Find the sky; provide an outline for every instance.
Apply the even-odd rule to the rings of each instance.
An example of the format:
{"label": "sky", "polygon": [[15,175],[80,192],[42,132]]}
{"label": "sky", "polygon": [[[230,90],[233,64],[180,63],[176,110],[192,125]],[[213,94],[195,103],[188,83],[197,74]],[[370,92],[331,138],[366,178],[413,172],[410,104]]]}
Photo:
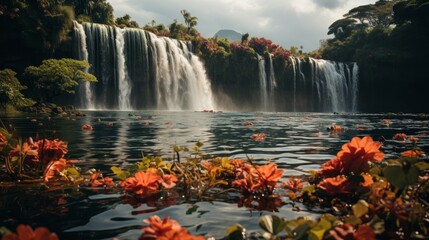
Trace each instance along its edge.
{"label": "sky", "polygon": [[249,33],[250,37],[264,37],[288,49],[292,46],[303,46],[305,51],[311,51],[320,47],[320,40],[333,37],[326,34],[329,26],[354,7],[375,2],[377,0],[106,0],[113,6],[115,18],[128,14],[141,26],[150,23],[153,19],[158,24],[163,24],[167,27],[175,19],[184,24],[183,16],[179,13],[183,8],[199,19],[196,28],[204,37],[213,37],[218,30],[225,29],[234,30],[242,34]]}

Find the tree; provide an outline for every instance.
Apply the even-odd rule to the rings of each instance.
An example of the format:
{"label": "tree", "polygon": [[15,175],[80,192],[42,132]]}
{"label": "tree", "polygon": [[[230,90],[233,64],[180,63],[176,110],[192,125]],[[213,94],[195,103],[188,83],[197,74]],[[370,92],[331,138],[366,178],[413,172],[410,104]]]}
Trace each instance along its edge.
{"label": "tree", "polygon": [[22,85],[16,77],[16,73],[9,69],[0,70],[0,109],[5,109],[9,106],[20,108],[30,106],[34,104],[34,101],[28,98],[25,98],[21,91],[27,89],[27,87]]}
{"label": "tree", "polygon": [[139,28],[139,26],[137,22],[135,21],[131,21],[131,19],[130,15],[126,14],[122,17],[120,17],[116,18],[115,23],[120,26],[122,27],[126,26],[125,27]]}
{"label": "tree", "polygon": [[75,88],[79,85],[79,81],[95,82],[97,81],[95,76],[84,71],[90,67],[89,62],[64,58],[62,59],[50,59],[44,60],[40,66],[36,67],[34,66],[30,66],[26,68],[24,73],[26,77],[34,83],[34,86],[38,93],[41,102],[50,101],[57,96],[64,93],[71,94],[75,94]]}
{"label": "tree", "polygon": [[187,31],[188,33],[196,26],[198,22],[198,18],[194,16],[191,16],[189,12],[186,10],[181,10],[181,13],[184,18],[185,22],[185,23],[187,26]]}
{"label": "tree", "polygon": [[241,41],[241,43],[242,45],[248,42],[249,37],[249,33],[244,33],[246,34],[242,34]]}

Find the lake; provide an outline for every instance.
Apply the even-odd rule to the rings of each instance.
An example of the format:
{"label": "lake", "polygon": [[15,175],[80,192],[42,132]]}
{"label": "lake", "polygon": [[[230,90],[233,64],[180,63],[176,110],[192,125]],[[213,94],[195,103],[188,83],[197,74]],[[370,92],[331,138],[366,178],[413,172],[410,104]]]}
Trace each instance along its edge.
{"label": "lake", "polygon": [[[55,130],[55,136],[68,143],[69,152],[65,158],[81,160],[76,164],[84,172],[93,168],[101,170],[105,176],[114,176],[109,167],[118,166],[125,168],[140,160],[143,156],[161,156],[166,159],[173,157],[175,145],[193,147],[198,140],[204,144],[201,148],[202,152],[208,156],[224,156],[243,159],[252,158],[255,163],[265,164],[269,161],[277,163],[279,167],[285,170],[283,180],[292,175],[306,175],[309,170],[318,170],[321,164],[335,156],[343,144],[349,141],[352,137],[369,135],[376,139],[384,142],[382,149],[388,159],[397,156],[400,152],[412,148],[411,142],[392,141],[392,136],[398,132],[420,137],[419,145],[426,153],[429,149],[429,115],[419,114],[336,114],[314,113],[284,113],[190,112],[148,111],[87,111],[85,117],[55,117],[27,116],[21,115],[1,117],[3,124],[13,126],[22,137],[38,136],[51,138]],[[237,193],[225,194],[210,201],[186,202],[182,197],[173,192],[163,193],[141,202],[123,197],[123,193],[109,189],[101,189],[80,186],[74,188],[41,190],[37,187],[23,189],[19,188],[2,188],[0,198],[0,225],[15,229],[16,224],[23,223],[47,227],[58,234],[61,239],[109,239],[116,237],[123,239],[136,239],[142,233],[139,229],[143,224],[142,220],[155,214],[161,217],[170,216],[195,234],[204,234],[218,238],[226,235],[225,229],[239,223],[249,231],[260,231],[258,224],[258,217],[271,211],[277,211],[277,215],[290,219],[300,216],[317,216],[316,212],[307,210],[301,206],[301,211],[295,211],[290,203],[275,206],[262,200],[246,205]],[[339,133],[331,133],[326,129],[334,123],[346,129]],[[265,141],[255,141],[250,136],[255,133],[262,133],[266,135]],[[81,129],[83,124],[91,124],[94,130],[86,131]],[[381,124],[383,119],[392,120],[390,125]],[[243,122],[253,122],[252,126],[245,126]],[[285,196],[283,202],[290,202]],[[38,122],[31,121],[34,117]]]}

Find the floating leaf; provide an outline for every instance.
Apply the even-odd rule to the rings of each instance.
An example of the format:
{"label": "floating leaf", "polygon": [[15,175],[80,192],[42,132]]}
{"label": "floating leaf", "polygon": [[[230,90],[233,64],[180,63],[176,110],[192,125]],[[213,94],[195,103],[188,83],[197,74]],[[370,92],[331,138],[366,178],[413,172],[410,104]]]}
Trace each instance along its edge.
{"label": "floating leaf", "polygon": [[368,213],[368,203],[364,200],[359,200],[358,203],[354,204],[352,207],[353,212],[356,217],[359,218],[363,216]]}
{"label": "floating leaf", "polygon": [[236,225],[231,227],[230,227],[226,229],[227,235],[228,233],[227,239],[242,240],[246,239],[246,229],[242,226],[239,224]]}
{"label": "floating leaf", "polygon": [[76,168],[72,167],[68,168],[67,167],[67,172],[72,175],[76,176],[80,176],[80,173],[78,172]]}
{"label": "floating leaf", "polygon": [[282,232],[285,228],[287,224],[285,220],[275,215],[266,215],[259,218],[259,226],[265,231],[275,236]]}
{"label": "floating leaf", "polygon": [[421,171],[429,170],[429,163],[423,162],[419,162],[413,165],[415,166]]}
{"label": "floating leaf", "polygon": [[305,224],[300,225],[293,230],[293,237],[296,239],[307,239],[308,233],[308,232],[311,228],[310,224],[307,223]]}
{"label": "floating leaf", "polygon": [[117,176],[120,180],[124,180],[131,175],[129,174],[131,173],[121,170],[120,168],[113,166],[112,165],[111,169],[114,174],[117,175]]}
{"label": "floating leaf", "polygon": [[199,207],[198,205],[192,205],[192,207],[191,207],[186,211],[186,215],[189,215],[195,212],[196,212]]}
{"label": "floating leaf", "polygon": [[[396,164],[391,165],[387,166],[383,169],[383,173],[387,180],[395,186],[395,187],[399,189],[403,189],[405,186],[413,184],[417,182],[419,178],[419,170],[415,165],[407,166],[400,165]],[[406,162],[405,162],[402,164],[410,164]]]}

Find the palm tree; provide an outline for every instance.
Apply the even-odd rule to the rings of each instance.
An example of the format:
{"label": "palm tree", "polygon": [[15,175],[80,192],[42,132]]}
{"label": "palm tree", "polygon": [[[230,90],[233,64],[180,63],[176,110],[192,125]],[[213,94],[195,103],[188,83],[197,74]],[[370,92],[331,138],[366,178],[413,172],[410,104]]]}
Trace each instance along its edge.
{"label": "palm tree", "polygon": [[191,16],[189,12],[186,10],[181,10],[181,13],[184,18],[185,22],[186,26],[187,24],[187,28],[188,34],[192,28],[196,26],[198,22],[198,18],[194,16]]}

